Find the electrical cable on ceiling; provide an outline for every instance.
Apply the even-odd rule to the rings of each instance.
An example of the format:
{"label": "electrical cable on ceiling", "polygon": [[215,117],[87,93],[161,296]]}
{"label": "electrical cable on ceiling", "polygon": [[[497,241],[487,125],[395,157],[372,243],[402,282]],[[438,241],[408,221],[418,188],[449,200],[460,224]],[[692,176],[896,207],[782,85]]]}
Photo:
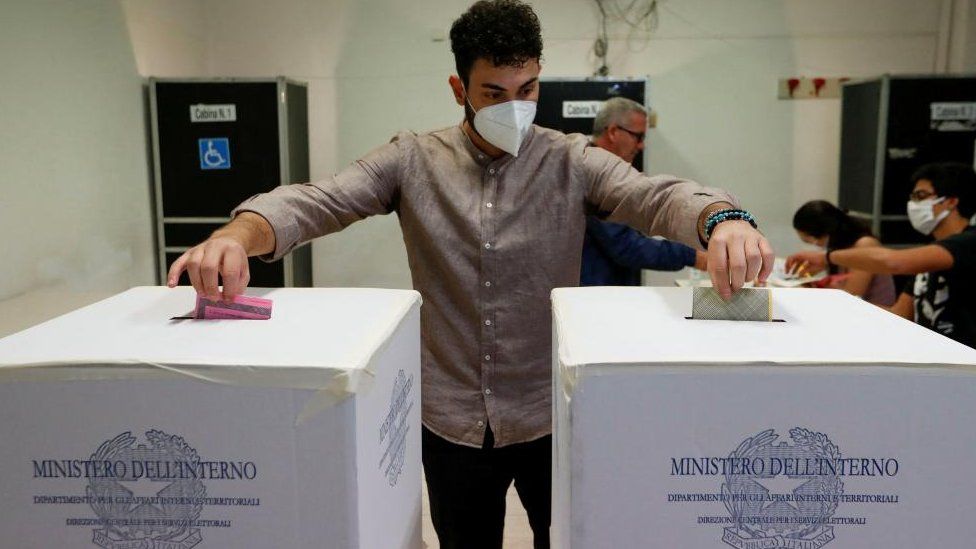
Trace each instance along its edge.
{"label": "electrical cable on ceiling", "polygon": [[658,0],[630,0],[626,6],[622,6],[620,0],[594,0],[599,11],[599,27],[597,37],[593,46],[593,52],[600,64],[593,76],[605,76],[609,74],[609,67],[607,59],[609,50],[608,21],[612,18],[617,21],[621,21],[634,30],[648,33],[656,28],[658,21]]}

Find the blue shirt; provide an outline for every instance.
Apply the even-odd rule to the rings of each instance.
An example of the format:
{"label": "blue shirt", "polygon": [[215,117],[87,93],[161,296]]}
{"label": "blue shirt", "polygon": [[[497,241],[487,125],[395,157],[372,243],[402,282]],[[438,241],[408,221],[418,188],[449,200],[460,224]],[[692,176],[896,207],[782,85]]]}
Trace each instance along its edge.
{"label": "blue shirt", "polygon": [[646,237],[636,230],[624,225],[602,221],[593,216],[588,216],[586,220],[586,229],[582,253],[581,274],[580,286],[639,286],[641,282],[641,269],[676,271],[695,264],[696,254],[694,249],[685,245],[670,241]]}

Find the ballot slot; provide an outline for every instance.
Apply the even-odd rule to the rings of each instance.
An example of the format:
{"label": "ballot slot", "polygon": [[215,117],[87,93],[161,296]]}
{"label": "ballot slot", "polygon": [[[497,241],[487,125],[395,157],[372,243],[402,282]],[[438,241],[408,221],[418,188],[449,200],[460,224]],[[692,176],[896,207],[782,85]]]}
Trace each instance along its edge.
{"label": "ballot slot", "polygon": [[[769,320],[733,320],[733,321],[756,322],[780,323],[784,323],[788,322],[784,319],[773,318]],[[708,319],[698,318],[691,316],[685,316],[684,319],[689,320],[732,320],[730,319]]]}

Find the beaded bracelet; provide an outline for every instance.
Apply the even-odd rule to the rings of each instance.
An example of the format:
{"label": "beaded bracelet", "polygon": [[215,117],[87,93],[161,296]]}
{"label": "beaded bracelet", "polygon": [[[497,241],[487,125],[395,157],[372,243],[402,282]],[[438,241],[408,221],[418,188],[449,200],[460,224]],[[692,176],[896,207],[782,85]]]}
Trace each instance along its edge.
{"label": "beaded bracelet", "polygon": [[710,239],[713,231],[718,224],[724,221],[741,220],[749,222],[753,228],[758,228],[755,217],[747,211],[739,209],[722,209],[711,213],[706,219],[704,230],[706,240]]}

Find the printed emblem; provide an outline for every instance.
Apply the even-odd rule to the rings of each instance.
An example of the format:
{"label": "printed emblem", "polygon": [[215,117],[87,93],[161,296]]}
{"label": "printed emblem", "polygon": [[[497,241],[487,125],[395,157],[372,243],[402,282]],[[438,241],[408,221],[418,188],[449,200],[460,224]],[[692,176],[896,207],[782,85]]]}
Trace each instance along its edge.
{"label": "printed emblem", "polygon": [[93,544],[106,549],[190,549],[202,541],[199,529],[192,527],[202,512],[202,499],[206,492],[203,482],[198,477],[176,473],[196,470],[200,462],[197,452],[186,443],[183,438],[156,430],[145,432],[147,444],[137,444],[137,439],[130,432],[126,432],[102,444],[91,457],[91,462],[104,464],[104,468],[113,469],[112,474],[100,475],[90,478],[87,490],[92,509],[105,526],[93,531]]}
{"label": "printed emblem", "polygon": [[823,464],[841,459],[840,449],[825,435],[800,428],[790,429],[791,444],[786,442],[774,443],[780,436],[771,428],[745,440],[729,455],[740,466],[727,472],[722,487],[723,500],[735,526],[724,528],[722,541],[731,546],[742,549],[819,549],[834,539],[833,527],[829,525],[844,488],[837,471],[822,467],[810,467],[811,463]]}
{"label": "printed emblem", "polygon": [[397,485],[405,463],[406,439],[409,429],[408,418],[414,404],[411,393],[414,378],[412,373],[408,378],[402,368],[398,373],[394,383],[389,410],[380,428],[380,445],[386,445],[379,465],[391,487]]}

